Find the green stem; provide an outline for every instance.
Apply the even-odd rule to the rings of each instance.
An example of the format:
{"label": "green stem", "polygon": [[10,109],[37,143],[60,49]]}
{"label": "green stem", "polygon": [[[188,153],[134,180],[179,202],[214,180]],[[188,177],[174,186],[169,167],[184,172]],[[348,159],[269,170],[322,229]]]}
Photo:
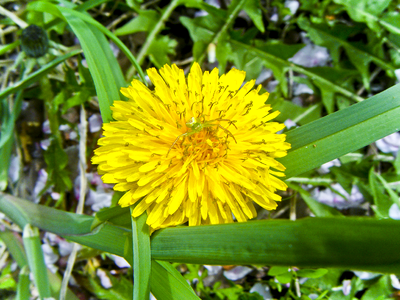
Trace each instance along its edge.
{"label": "green stem", "polygon": [[[134,267],[134,300],[149,300],[150,286],[151,264],[151,256],[150,241],[149,228],[146,222],[147,217],[147,213],[143,213],[142,215],[136,218],[131,217],[132,223],[132,229],[133,249],[134,259],[133,257],[134,264],[133,269]],[[131,214],[133,210],[131,207]]]}
{"label": "green stem", "polygon": [[[179,4],[180,0],[173,0],[169,5],[161,16],[160,20],[157,23],[150,32],[145,42],[141,48],[137,57],[137,62],[139,66],[143,63],[143,61],[148,54],[148,51],[156,36],[162,29],[166,20],[169,18],[172,12]],[[133,66],[128,70],[127,74],[127,78],[132,78],[135,71],[135,67]]]}
{"label": "green stem", "polygon": [[161,18],[150,32],[148,36],[137,57],[138,64],[141,65],[144,59],[147,54],[149,48],[155,39],[156,36],[161,30],[164,25],[165,21],[169,18],[172,12],[178,5],[180,0],[173,0],[169,5],[161,16]]}
{"label": "green stem", "polygon": [[[241,10],[246,0],[241,0],[236,6],[232,12],[233,13],[230,13],[226,22],[221,29],[221,30],[216,33],[213,39],[210,44],[218,44],[218,42],[221,36],[226,33],[229,28],[234,21]],[[199,58],[197,62],[201,65],[203,62],[206,56],[207,50],[205,50]]]}

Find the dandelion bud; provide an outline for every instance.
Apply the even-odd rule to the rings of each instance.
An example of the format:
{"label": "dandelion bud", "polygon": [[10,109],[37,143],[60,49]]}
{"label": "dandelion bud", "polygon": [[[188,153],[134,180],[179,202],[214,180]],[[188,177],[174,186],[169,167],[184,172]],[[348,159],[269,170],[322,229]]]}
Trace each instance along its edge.
{"label": "dandelion bud", "polygon": [[36,58],[43,56],[47,52],[48,48],[48,39],[46,31],[42,28],[36,25],[32,24],[26,28],[22,31],[21,39],[21,43],[22,49],[28,56]]}

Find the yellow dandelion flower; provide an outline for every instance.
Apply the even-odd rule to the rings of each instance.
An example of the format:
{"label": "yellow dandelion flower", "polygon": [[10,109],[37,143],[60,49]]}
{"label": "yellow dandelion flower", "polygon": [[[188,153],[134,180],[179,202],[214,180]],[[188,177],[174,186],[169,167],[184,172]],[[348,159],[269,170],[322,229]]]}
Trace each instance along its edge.
{"label": "yellow dandelion flower", "polygon": [[269,121],[279,115],[278,110],[270,114],[271,106],[265,104],[269,93],[259,94],[261,86],[254,89],[255,80],[243,84],[246,72],[233,69],[219,78],[217,69],[203,74],[199,65],[194,63],[186,80],[183,70],[174,65],[166,65],[158,72],[153,68],[146,71],[155,87],[153,92],[138,80],[133,80],[132,85],[120,90],[130,101],[115,101],[112,108],[114,121],[103,125],[104,137],[99,140],[100,147],[96,150],[92,162],[99,165],[98,169],[105,183],[115,183],[114,190],[126,192],[119,201],[120,206],[126,207],[140,201],[133,211],[134,218],[140,215],[146,210],[148,214],[147,223],[152,231],[170,226],[175,226],[187,222],[191,225],[226,223],[233,222],[233,215],[240,223],[256,216],[253,201],[267,210],[275,209],[281,198],[275,191],[287,189],[286,184],[276,177],[284,177],[285,167],[274,158],[286,156],[290,145],[285,140],[285,135],[276,133],[284,128],[283,124]]}

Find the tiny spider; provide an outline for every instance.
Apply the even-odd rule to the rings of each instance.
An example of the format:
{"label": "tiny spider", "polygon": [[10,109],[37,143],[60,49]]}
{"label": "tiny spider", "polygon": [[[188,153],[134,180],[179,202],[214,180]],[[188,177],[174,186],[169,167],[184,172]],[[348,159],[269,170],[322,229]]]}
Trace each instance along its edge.
{"label": "tiny spider", "polygon": [[212,122],[219,121],[225,121],[229,122],[229,126],[231,124],[236,128],[237,128],[235,124],[233,123],[236,121],[232,121],[228,119],[217,119],[201,122],[200,118],[198,118],[192,117],[187,123],[186,121],[186,126],[192,130],[178,136],[173,143],[169,149],[167,154],[166,156],[167,158],[171,150],[177,142],[181,137],[185,137],[193,135],[193,134],[201,132],[204,128],[208,128],[214,126],[216,126],[220,128],[227,133],[227,135],[232,137],[236,143],[237,143],[236,139],[230,131],[219,124],[218,123],[214,123]]}

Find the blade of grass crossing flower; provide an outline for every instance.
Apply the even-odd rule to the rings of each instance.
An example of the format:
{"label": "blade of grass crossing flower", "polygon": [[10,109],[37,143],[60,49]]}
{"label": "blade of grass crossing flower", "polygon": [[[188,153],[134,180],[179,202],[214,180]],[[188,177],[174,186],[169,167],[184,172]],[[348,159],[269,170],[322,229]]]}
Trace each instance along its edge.
{"label": "blade of grass crossing flower", "polygon": [[[147,224],[146,225],[147,214],[143,213],[142,215],[136,218],[132,218],[132,238],[133,242],[134,280],[134,300],[144,300],[149,298],[150,288],[151,260],[150,239],[149,232],[149,228]],[[132,207],[131,210],[132,213]]]}
{"label": "blade of grass crossing flower", "polygon": [[41,299],[47,298],[51,297],[49,281],[47,274],[47,269],[45,263],[39,235],[39,231],[36,227],[32,227],[30,224],[26,224],[23,230],[23,235],[24,245],[26,252],[30,269],[33,275],[35,284],[38,290],[39,295]]}
{"label": "blade of grass crossing flower", "polygon": [[[364,270],[386,273],[400,273],[398,254],[400,235],[400,222],[393,220],[379,220],[368,218],[336,218],[308,218],[295,221],[281,220],[253,221],[242,223],[170,228],[157,231],[151,237],[151,249],[152,259],[174,262],[227,265],[234,264],[291,265],[302,267],[329,267]],[[0,210],[21,227],[28,222],[46,231],[52,232],[68,239],[93,248],[121,256],[126,252],[125,258],[129,261],[132,256],[132,250],[125,251],[127,237],[132,235],[129,229],[109,224],[100,225],[94,232],[89,231],[94,217],[74,214],[39,205],[8,195],[0,194]],[[157,282],[151,285],[153,289]]]}
{"label": "blade of grass crossing flower", "polygon": [[153,261],[152,264],[151,282],[152,282],[151,290],[153,294],[157,299],[164,300],[174,300],[179,299],[192,300],[198,300],[199,298],[194,292],[185,279],[169,262],[157,261]]}
{"label": "blade of grass crossing flower", "polygon": [[361,148],[371,143],[392,133],[400,130],[400,86],[399,84],[391,88],[364,101],[329,115],[325,117],[292,130],[287,133],[287,140],[292,146],[287,156],[278,160],[287,168],[285,173],[288,178],[294,176],[299,175],[305,172],[343,155]]}
{"label": "blade of grass crossing flower", "polygon": [[384,187],[386,191],[390,197],[390,198],[393,202],[394,203],[400,208],[400,200],[398,194],[397,195],[389,185],[387,181],[378,173],[375,173],[376,178],[377,177]]}
{"label": "blade of grass crossing flower", "polygon": [[15,300],[25,300],[30,298],[30,288],[29,269],[27,265],[25,265],[21,270],[18,277],[18,281],[17,292]]}
{"label": "blade of grass crossing flower", "polygon": [[400,222],[388,219],[382,220],[367,218],[338,218],[306,218],[295,221],[283,220],[254,221],[243,223],[196,226],[190,227],[169,228],[153,233],[151,242],[153,259],[174,262],[180,262],[200,264],[237,265],[255,264],[306,267],[329,267],[392,273],[398,273],[400,269],[400,263],[398,257],[400,234]]}

